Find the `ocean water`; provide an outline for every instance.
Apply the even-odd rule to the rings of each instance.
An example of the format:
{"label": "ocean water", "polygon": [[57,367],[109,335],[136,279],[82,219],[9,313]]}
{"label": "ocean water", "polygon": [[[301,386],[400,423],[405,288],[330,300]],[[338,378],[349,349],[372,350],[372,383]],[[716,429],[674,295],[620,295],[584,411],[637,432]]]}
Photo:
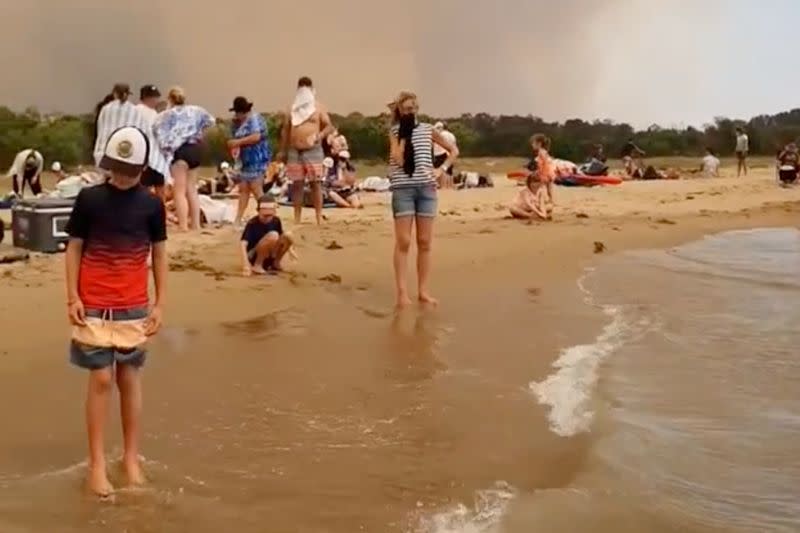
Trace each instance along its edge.
{"label": "ocean water", "polygon": [[673,249],[631,252],[605,258],[578,281],[587,304],[606,316],[606,324],[594,342],[563,348],[548,377],[530,384],[531,397],[545,408],[549,430],[566,441],[588,437],[590,446],[583,471],[568,488],[521,492],[502,484],[477,493],[474,501],[445,509],[428,519],[426,531],[475,533],[540,531],[757,532],[800,532],[800,264],[800,231],[788,228],[730,232],[716,235]]}
{"label": "ocean water", "polygon": [[[8,429],[0,439],[0,532],[175,531],[260,533],[264,531],[443,533],[633,533],[800,532],[800,266],[800,232],[790,229],[723,233],[677,248],[605,256],[574,285],[536,287],[523,263],[463,290],[462,278],[443,284],[442,307],[395,316],[369,297],[344,290],[302,291],[284,304],[270,301],[229,317],[171,322],[153,343],[145,378],[144,456],[150,487],[140,491],[119,490],[115,505],[98,505],[81,490],[86,469],[82,406],[86,378],[65,363],[63,331],[45,329],[0,360],[0,417]],[[108,427],[108,456],[113,466],[121,453],[118,416],[113,412]],[[112,467],[111,480],[120,487],[119,469]]]}

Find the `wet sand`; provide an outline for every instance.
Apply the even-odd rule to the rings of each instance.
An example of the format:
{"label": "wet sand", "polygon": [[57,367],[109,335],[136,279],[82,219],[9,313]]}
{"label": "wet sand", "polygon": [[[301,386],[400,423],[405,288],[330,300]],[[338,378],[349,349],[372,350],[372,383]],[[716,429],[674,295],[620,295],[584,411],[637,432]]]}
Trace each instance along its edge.
{"label": "wet sand", "polygon": [[[237,232],[227,227],[192,236],[170,235],[171,274],[165,328],[154,342],[145,376],[145,433],[143,447],[153,488],[143,493],[121,493],[115,506],[100,506],[82,497],[80,487],[85,450],[82,413],[84,376],[67,364],[61,256],[33,256],[28,262],[0,266],[0,315],[3,327],[0,367],[0,417],[9,429],[0,441],[0,531],[54,531],[118,530],[141,531],[415,531],[421,518],[456,502],[471,502],[475,492],[502,481],[528,494],[537,489],[560,489],[582,474],[590,434],[563,439],[548,430],[545,411],[528,392],[528,383],[546,376],[560,348],[594,339],[604,320],[582,304],[575,282],[602,242],[606,254],[634,248],[666,248],[722,229],[798,225],[800,189],[781,190],[765,170],[747,178],[627,183],[615,189],[558,189],[556,221],[529,225],[506,219],[506,207],[517,188],[502,178],[495,189],[443,192],[437,224],[433,287],[442,304],[436,309],[411,309],[396,317],[392,311],[391,263],[392,233],[388,195],[369,195],[362,211],[326,210],[328,220],[322,229],[309,224],[294,228],[301,260],[285,264],[293,272],[274,277],[244,279],[238,275]],[[118,416],[109,425],[109,451],[119,453]],[[280,214],[289,227],[290,210],[283,207]],[[607,531],[618,531],[619,521],[610,520]],[[524,524],[507,528],[524,532]]]}

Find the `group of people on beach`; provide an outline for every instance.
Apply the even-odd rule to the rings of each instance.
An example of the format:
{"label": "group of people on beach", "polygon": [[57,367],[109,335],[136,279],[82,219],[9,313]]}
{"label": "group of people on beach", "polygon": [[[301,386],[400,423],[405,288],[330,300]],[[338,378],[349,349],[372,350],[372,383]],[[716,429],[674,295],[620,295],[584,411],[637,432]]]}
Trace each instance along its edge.
{"label": "group of people on beach", "polygon": [[[124,445],[122,466],[130,485],[145,483],[139,457],[141,398],[140,370],[145,363],[147,339],[160,329],[166,296],[167,262],[166,252],[167,220],[164,186],[171,182],[180,231],[200,227],[197,183],[194,174],[202,159],[204,131],[216,122],[204,108],[187,104],[184,91],[175,87],[168,92],[166,109],[159,110],[160,91],[151,84],[142,88],[139,105],[129,103],[130,87],[119,83],[97,112],[94,160],[105,181],[79,191],[66,229],[69,237],[65,258],[68,317],[73,327],[70,345],[71,363],[89,371],[86,405],[89,457],[88,488],[101,499],[109,498],[114,490],[109,480],[103,441],[108,402],[114,383],[119,390]],[[418,102],[415,94],[404,91],[389,104],[392,123],[389,134],[391,191],[395,233],[394,264],[397,306],[402,308],[412,303],[408,282],[408,257],[412,242],[417,242],[417,300],[424,305],[437,304],[428,287],[438,185],[457,160],[458,148],[437,128],[418,119]],[[247,99],[238,96],[233,103],[234,125],[229,143],[241,192],[257,197],[257,215],[248,221],[241,235],[241,259],[245,276],[280,269],[281,258],[292,248],[292,238],[276,213],[276,199],[261,188],[270,159],[266,125]],[[310,78],[299,79],[297,95],[281,132],[281,159],[290,182],[305,185],[292,191],[295,221],[299,223],[307,185],[318,220],[321,224],[323,165],[326,156],[323,144],[335,131],[325,108],[317,101]],[[148,297],[148,273],[152,268],[154,283],[154,300]],[[446,155],[434,164],[434,147],[444,148]]]}

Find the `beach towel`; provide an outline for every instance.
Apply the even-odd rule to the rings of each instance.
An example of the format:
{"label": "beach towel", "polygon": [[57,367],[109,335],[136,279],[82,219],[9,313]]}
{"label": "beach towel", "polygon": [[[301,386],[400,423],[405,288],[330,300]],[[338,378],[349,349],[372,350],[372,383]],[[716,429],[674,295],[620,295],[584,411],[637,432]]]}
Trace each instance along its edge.
{"label": "beach towel", "polygon": [[199,195],[200,208],[208,223],[216,224],[231,223],[235,222],[236,213],[234,207],[227,202],[220,200],[213,199],[206,195]]}
{"label": "beach towel", "polygon": [[297,91],[291,110],[291,120],[292,126],[298,126],[304,123],[311,118],[316,111],[316,98],[312,89],[308,87],[300,87]]}
{"label": "beach towel", "polygon": [[357,188],[360,190],[371,192],[382,192],[390,190],[390,181],[388,178],[384,178],[377,176],[371,176],[364,179]]}

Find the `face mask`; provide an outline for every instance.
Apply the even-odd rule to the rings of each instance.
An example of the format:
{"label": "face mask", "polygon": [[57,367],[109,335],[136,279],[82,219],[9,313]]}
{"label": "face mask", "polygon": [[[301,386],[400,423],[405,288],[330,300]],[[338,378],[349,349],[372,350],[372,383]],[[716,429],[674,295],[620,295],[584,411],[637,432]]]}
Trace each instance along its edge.
{"label": "face mask", "polygon": [[416,115],[412,113],[408,114],[400,115],[400,119],[399,121],[400,127],[404,129],[408,128],[413,129],[416,124]]}

